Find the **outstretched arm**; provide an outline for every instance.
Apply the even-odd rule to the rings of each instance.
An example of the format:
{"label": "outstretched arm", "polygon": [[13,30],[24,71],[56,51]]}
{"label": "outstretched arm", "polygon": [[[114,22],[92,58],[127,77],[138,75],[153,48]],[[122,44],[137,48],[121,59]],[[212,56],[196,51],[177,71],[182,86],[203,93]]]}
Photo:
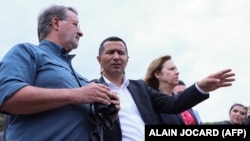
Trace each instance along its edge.
{"label": "outstretched arm", "polygon": [[198,82],[197,84],[202,90],[206,92],[210,92],[222,87],[226,87],[231,86],[233,81],[235,81],[235,77],[234,79],[235,73],[233,73],[231,69],[224,69],[226,70],[222,70],[218,72],[211,74],[206,77]]}

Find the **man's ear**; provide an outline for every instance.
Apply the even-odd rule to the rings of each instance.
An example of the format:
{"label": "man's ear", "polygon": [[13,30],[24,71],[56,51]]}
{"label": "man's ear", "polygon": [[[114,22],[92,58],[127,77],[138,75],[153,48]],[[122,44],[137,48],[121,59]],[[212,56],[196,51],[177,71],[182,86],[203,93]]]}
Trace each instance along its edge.
{"label": "man's ear", "polygon": [[52,26],[55,30],[58,30],[59,26],[59,19],[57,17],[53,17],[51,22]]}

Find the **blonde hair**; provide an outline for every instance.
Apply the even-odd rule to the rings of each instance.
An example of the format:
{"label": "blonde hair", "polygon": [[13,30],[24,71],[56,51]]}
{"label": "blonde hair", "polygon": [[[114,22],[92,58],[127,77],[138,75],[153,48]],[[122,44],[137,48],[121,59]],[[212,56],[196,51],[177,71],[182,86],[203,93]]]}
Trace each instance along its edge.
{"label": "blonde hair", "polygon": [[161,71],[162,68],[164,63],[172,58],[171,57],[170,55],[163,55],[165,56],[161,56],[155,59],[150,63],[146,73],[146,75],[144,79],[145,83],[149,86],[153,88],[158,90],[159,85],[159,81],[155,76],[154,74]]}

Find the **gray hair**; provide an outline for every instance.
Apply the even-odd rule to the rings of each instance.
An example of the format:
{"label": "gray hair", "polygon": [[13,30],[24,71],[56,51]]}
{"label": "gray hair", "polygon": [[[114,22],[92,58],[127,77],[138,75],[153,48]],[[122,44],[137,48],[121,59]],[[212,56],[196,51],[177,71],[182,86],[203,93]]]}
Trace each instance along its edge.
{"label": "gray hair", "polygon": [[77,16],[78,14],[78,13],[73,7],[69,7],[57,5],[53,5],[49,7],[48,8],[41,12],[37,19],[38,21],[38,27],[37,32],[38,30],[38,36],[39,42],[45,38],[48,34],[50,30],[52,23],[51,25],[52,20],[54,17],[58,17],[59,19],[63,19],[67,18],[67,10],[74,12]]}

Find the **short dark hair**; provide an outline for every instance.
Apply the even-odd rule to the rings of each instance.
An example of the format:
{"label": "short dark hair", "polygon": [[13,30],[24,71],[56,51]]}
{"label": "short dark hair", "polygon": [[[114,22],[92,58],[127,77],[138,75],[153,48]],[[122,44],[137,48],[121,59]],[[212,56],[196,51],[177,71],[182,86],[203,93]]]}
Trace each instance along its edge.
{"label": "short dark hair", "polygon": [[113,36],[109,37],[103,40],[100,45],[99,48],[99,55],[100,57],[103,52],[104,48],[104,43],[108,41],[120,41],[124,44],[125,48],[125,50],[128,56],[128,52],[126,44],[122,39],[116,36]]}

